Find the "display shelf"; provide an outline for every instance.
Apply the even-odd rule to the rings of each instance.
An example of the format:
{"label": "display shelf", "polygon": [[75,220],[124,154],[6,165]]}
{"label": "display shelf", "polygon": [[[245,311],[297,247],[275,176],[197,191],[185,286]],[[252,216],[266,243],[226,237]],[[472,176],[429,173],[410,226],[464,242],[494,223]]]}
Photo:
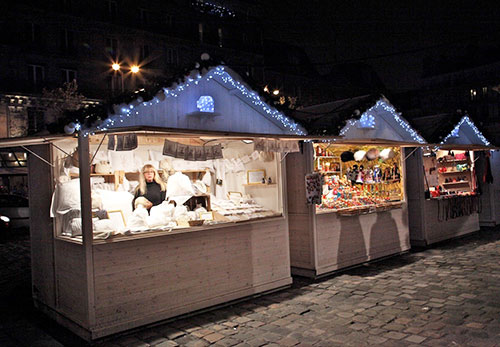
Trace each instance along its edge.
{"label": "display shelf", "polygon": [[454,160],[449,160],[438,162],[438,164],[454,163],[455,162],[466,162],[469,160],[467,159],[452,159]]}
{"label": "display shelf", "polygon": [[340,157],[336,156],[315,156],[315,159],[327,158],[334,159],[340,159]]}
{"label": "display shelf", "polygon": [[[116,175],[114,173],[106,174],[91,173],[90,176],[92,177],[101,176],[105,177],[112,176]],[[78,178],[79,176],[79,174],[77,173],[70,173],[69,176],[73,178]]]}
{"label": "display shelf", "polygon": [[318,171],[318,173],[323,173],[328,174],[332,173],[330,174],[337,173],[341,173],[341,171]]}
{"label": "display shelf", "polygon": [[469,181],[460,181],[456,182],[444,182],[441,184],[445,185],[449,185],[464,184],[469,184]]}
{"label": "display shelf", "polygon": [[205,171],[210,169],[206,168],[205,169],[193,170],[179,170],[183,173],[190,173],[205,172]]}
{"label": "display shelf", "polygon": [[275,186],[278,184],[274,183],[256,183],[254,184],[243,184],[243,186],[248,187],[253,187],[260,186],[258,187],[267,186]]}
{"label": "display shelf", "polygon": [[470,173],[470,170],[467,170],[463,171],[453,171],[439,172],[439,174],[453,174],[462,173],[467,174],[465,173]]}

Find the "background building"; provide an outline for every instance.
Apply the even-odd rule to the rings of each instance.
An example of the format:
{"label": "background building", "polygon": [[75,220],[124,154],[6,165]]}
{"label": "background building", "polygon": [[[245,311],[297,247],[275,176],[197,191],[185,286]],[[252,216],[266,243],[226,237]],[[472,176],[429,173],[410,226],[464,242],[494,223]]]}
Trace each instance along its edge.
{"label": "background building", "polygon": [[333,91],[328,85],[328,80],[320,77],[312,67],[306,55],[300,48],[266,40],[266,26],[260,20],[264,8],[257,2],[240,0],[230,1],[179,0],[161,1],[93,0],[89,1],[59,0],[38,1],[22,0],[2,2],[0,10],[2,36],[0,40],[0,62],[3,67],[0,71],[0,137],[20,136],[42,132],[63,113],[55,109],[43,89],[53,91],[75,80],[79,88],[69,97],[83,95],[82,102],[92,103],[106,101],[123,93],[129,93],[144,86],[161,84],[175,76],[180,75],[204,53],[208,53],[214,60],[224,62],[259,88],[268,87],[269,93],[275,92],[276,103],[287,103],[293,106],[331,99]]}

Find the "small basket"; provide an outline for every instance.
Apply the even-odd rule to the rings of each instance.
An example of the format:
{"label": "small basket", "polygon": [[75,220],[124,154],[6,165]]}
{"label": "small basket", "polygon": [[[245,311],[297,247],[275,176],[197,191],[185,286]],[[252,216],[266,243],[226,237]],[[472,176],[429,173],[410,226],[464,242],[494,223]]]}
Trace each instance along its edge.
{"label": "small basket", "polygon": [[204,220],[190,220],[189,222],[188,220],[189,226],[200,226],[204,224]]}

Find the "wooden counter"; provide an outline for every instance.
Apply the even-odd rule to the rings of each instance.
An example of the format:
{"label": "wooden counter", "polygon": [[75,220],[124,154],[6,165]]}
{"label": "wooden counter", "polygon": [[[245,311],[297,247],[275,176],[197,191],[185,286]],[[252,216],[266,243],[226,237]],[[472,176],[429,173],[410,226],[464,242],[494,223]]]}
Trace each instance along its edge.
{"label": "wooden counter", "polygon": [[133,239],[123,242],[98,243],[93,246],[94,271],[93,275],[95,308],[95,324],[90,325],[87,319],[85,292],[79,289],[84,285],[85,265],[83,261],[83,246],[60,239],[55,239],[55,260],[56,306],[54,310],[39,301],[38,306],[60,323],[87,340],[92,340],[111,334],[259,293],[278,289],[291,284],[287,226],[286,218],[280,217],[266,220],[234,224],[230,227],[214,228],[187,233],[171,234]]}
{"label": "wooden counter", "polygon": [[438,215],[439,208],[438,207],[439,201],[434,199],[425,199],[423,202],[423,207],[421,210],[423,221],[420,228],[411,222],[411,244],[414,246],[424,247],[438,242],[462,236],[479,230],[480,229],[478,213],[472,213],[471,215],[463,216],[446,220],[442,220]]}

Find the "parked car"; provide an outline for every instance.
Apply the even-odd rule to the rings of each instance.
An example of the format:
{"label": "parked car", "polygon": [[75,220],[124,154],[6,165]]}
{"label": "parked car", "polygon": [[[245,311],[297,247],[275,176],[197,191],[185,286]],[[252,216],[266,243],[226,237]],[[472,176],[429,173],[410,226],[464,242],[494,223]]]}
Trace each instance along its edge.
{"label": "parked car", "polygon": [[10,218],[6,216],[0,214],[0,232],[3,236],[6,232],[10,231]]}
{"label": "parked car", "polygon": [[10,228],[29,228],[29,204],[28,199],[24,197],[19,195],[5,194],[0,194],[0,215],[6,217],[10,220],[8,224]]}

